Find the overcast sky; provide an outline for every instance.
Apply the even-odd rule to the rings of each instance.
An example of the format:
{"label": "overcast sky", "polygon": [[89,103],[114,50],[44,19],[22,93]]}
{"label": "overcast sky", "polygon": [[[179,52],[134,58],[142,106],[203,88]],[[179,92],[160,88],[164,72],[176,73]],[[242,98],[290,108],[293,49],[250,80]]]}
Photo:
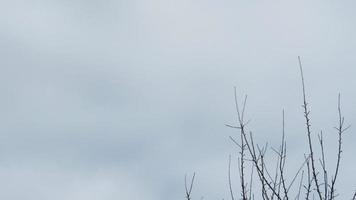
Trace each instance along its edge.
{"label": "overcast sky", "polygon": [[[197,199],[228,199],[227,162],[229,154],[237,155],[236,149],[227,137],[238,134],[223,125],[237,122],[234,111],[233,86],[237,86],[238,96],[248,95],[247,116],[252,120],[248,128],[253,131],[258,142],[276,145],[280,138],[282,109],[286,110],[286,123],[290,173],[303,161],[303,155],[306,151],[301,91],[297,55],[302,57],[311,112],[313,132],[324,131],[330,163],[335,159],[336,132],[333,128],[337,122],[337,94],[341,91],[344,114],[348,123],[356,126],[356,21],[355,2],[350,0],[341,1],[303,0],[299,1],[181,0],[0,0],[0,199],[15,200],[115,200],[122,199],[173,200],[184,199],[184,174],[197,173],[193,196]],[[356,129],[352,128],[345,136],[343,157],[339,185],[340,199],[350,198],[356,186],[354,168],[356,161],[354,155],[356,143]],[[238,189],[237,174],[233,183]]]}

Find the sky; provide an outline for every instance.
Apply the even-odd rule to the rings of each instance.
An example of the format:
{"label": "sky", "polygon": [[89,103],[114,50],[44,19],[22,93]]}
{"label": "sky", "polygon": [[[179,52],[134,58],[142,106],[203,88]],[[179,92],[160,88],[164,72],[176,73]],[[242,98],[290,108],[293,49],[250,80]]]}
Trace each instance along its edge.
{"label": "sky", "polygon": [[[297,56],[301,56],[305,73],[307,96],[310,103],[313,133],[324,132],[330,170],[335,166],[336,131],[332,128],[337,124],[337,94],[341,92],[343,112],[348,124],[356,125],[356,78],[356,25],[355,1],[336,1],[226,0],[126,0],[0,0],[0,199],[17,200],[109,200],[118,199],[173,200],[184,199],[184,176],[197,172],[193,193],[194,199],[228,199],[227,167],[229,154],[233,155],[233,163],[237,164],[237,150],[228,137],[239,134],[223,125],[236,123],[233,86],[237,87],[238,96],[248,95],[247,118],[252,119],[247,128],[252,131],[258,143],[263,144],[268,141],[271,146],[277,146],[280,139],[282,110],[286,113],[286,137],[288,146],[287,173],[291,176],[306,152],[306,136],[303,118],[301,87]],[[356,187],[354,176],[356,135],[353,126],[344,137],[341,172],[338,183],[340,199],[350,198]],[[238,173],[232,182],[238,194]],[[270,158],[275,155],[269,151]]]}

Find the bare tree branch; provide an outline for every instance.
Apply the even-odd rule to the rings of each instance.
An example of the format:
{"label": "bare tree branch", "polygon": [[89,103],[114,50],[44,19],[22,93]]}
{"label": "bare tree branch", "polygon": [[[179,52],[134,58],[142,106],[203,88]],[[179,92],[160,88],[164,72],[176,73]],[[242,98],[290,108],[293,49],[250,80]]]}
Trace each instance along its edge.
{"label": "bare tree branch", "polygon": [[309,151],[311,162],[312,173],[314,180],[315,185],[319,199],[322,200],[322,194],[320,188],[319,182],[317,176],[317,172],[315,167],[314,154],[312,143],[311,134],[311,129],[310,118],[309,116],[310,112],[308,109],[308,104],[306,98],[305,86],[303,70],[301,60],[299,55],[298,58],[300,70],[302,82],[303,103],[304,112],[304,116],[306,121],[307,135],[308,139]]}
{"label": "bare tree branch", "polygon": [[195,177],[195,173],[194,173],[191,180],[189,187],[188,188],[187,179],[187,175],[185,175],[185,188],[186,198],[187,200],[191,200],[191,194],[194,182]]}

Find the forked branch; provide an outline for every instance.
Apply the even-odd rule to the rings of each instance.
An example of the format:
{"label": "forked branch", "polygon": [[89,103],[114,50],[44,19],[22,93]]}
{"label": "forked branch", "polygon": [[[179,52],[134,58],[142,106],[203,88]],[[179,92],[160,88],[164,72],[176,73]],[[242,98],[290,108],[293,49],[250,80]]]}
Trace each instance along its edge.
{"label": "forked branch", "polygon": [[195,173],[194,173],[190,182],[190,183],[188,187],[187,179],[187,175],[185,175],[185,188],[186,198],[187,200],[191,200],[192,198],[191,199],[191,194],[194,182],[195,177]]}

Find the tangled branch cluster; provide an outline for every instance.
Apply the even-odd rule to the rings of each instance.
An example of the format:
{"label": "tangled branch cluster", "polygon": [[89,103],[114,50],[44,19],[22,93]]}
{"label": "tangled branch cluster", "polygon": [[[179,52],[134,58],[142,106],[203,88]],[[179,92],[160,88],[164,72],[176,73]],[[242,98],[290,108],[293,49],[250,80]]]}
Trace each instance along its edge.
{"label": "tangled branch cluster", "polygon": [[[263,200],[271,200],[275,199],[282,200],[296,199],[298,200],[302,198],[307,200],[311,199],[328,200],[335,200],[338,195],[336,191],[336,183],[339,173],[342,150],[342,139],[344,132],[351,126],[345,126],[345,121],[341,109],[341,102],[340,93],[338,96],[338,123],[335,128],[337,132],[338,140],[337,157],[334,170],[330,176],[326,167],[323,133],[318,134],[318,144],[321,152],[320,159],[317,159],[315,153],[315,146],[312,139],[310,112],[306,95],[303,70],[300,57],[298,57],[299,66],[301,75],[303,102],[303,108],[308,146],[307,152],[304,156],[304,160],[291,180],[287,180],[285,173],[285,166],[287,154],[287,147],[285,137],[284,110],[282,113],[282,136],[280,145],[278,149],[271,148],[277,154],[277,160],[274,175],[268,168],[265,159],[265,155],[267,151],[267,145],[261,147],[254,142],[254,138],[252,132],[247,130],[246,126],[249,121],[244,120],[247,98],[245,95],[242,105],[239,105],[235,87],[234,93],[237,118],[237,126],[227,125],[225,126],[239,130],[239,135],[238,139],[234,138],[230,136],[231,141],[238,147],[239,151],[238,167],[241,193],[238,197],[234,195],[231,178],[231,156],[229,157],[228,172],[228,176],[229,188],[231,200],[239,199],[246,200],[254,200],[257,192],[253,188],[253,177],[257,177],[257,181],[261,188],[257,190],[260,196]],[[186,193],[186,199],[191,200],[191,194],[194,182],[195,173],[189,187],[185,183]],[[251,164],[250,174],[246,175],[246,164]],[[356,200],[356,191],[350,199]],[[296,183],[298,179],[300,184]],[[316,167],[319,163],[320,167]],[[253,175],[254,171],[257,175]]]}

